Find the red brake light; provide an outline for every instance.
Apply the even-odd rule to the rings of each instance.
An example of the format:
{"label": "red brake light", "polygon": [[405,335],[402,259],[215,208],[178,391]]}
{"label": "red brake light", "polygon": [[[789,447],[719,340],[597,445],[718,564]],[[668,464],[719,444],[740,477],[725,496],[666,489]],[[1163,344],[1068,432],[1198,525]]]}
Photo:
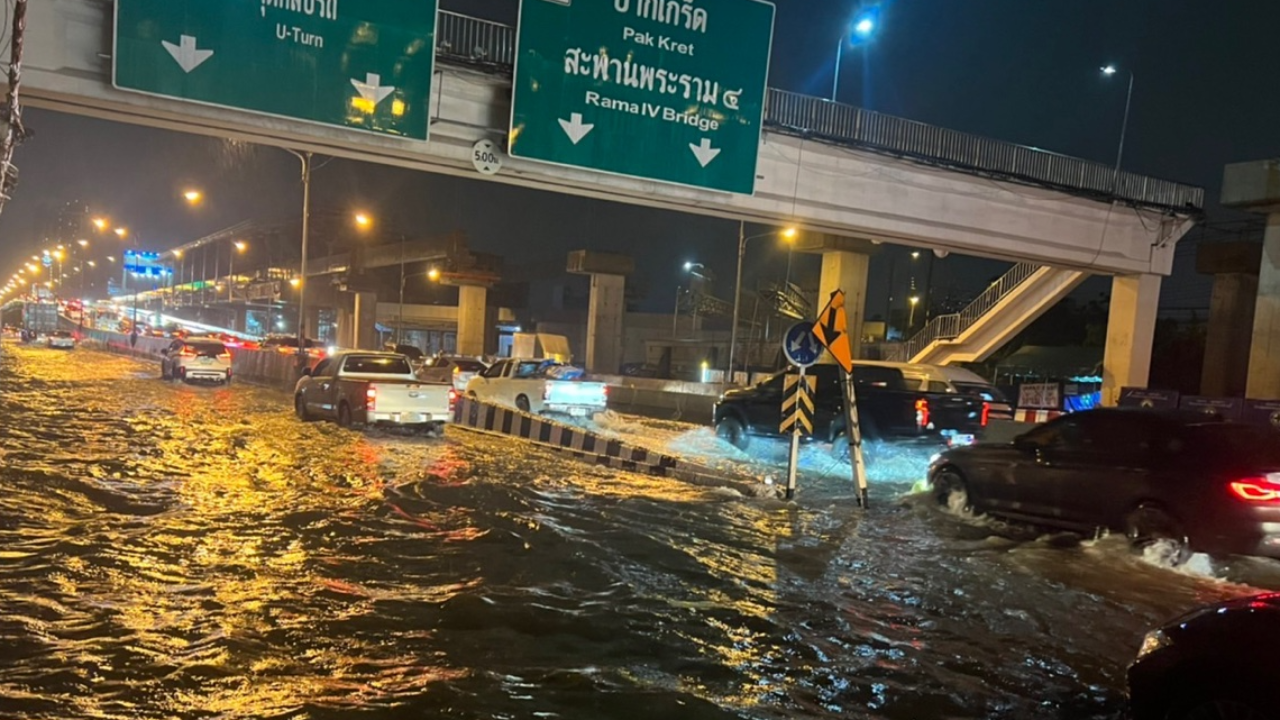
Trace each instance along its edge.
{"label": "red brake light", "polygon": [[984,427],[988,426],[990,417],[991,406],[990,402],[984,402],[981,417],[981,426]]}
{"label": "red brake light", "polygon": [[180,352],[180,355],[186,357],[195,357],[197,354],[195,349],[190,346],[183,346]]}
{"label": "red brake light", "polygon": [[450,412],[454,410],[458,398],[458,394],[455,388],[450,388],[448,394],[448,404]]}
{"label": "red brake light", "polygon": [[918,428],[923,429],[928,429],[930,422],[930,410],[928,400],[924,398],[919,398],[915,404],[916,416]]}
{"label": "red brake light", "polygon": [[375,387],[369,387],[366,392],[366,406],[369,411],[373,411],[376,409],[377,391]]}
{"label": "red brake light", "polygon": [[1229,483],[1229,489],[1233,496],[1242,501],[1262,503],[1273,503],[1280,504],[1280,484],[1274,483],[1266,477],[1250,477]]}

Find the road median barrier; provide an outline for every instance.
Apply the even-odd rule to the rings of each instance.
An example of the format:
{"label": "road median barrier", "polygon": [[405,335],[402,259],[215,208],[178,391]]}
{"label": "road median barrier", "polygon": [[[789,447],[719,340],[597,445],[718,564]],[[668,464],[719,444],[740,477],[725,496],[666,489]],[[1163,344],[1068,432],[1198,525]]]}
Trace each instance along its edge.
{"label": "road median barrier", "polygon": [[583,428],[509,408],[485,403],[469,398],[462,398],[454,405],[453,426],[473,431],[522,439],[537,446],[570,456],[587,463],[645,475],[673,478],[696,485],[731,488],[745,495],[755,497],[778,495],[775,487],[762,482],[757,478],[736,475],[694,464],[682,459],[629,444],[616,438],[609,438]]}

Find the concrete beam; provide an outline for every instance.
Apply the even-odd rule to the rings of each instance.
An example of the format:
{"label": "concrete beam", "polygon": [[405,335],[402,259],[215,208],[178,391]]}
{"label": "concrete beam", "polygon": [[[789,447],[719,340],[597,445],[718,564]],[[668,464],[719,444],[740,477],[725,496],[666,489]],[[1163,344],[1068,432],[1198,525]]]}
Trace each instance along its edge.
{"label": "concrete beam", "polygon": [[1227,165],[1225,168],[1221,201],[1224,206],[1262,213],[1272,213],[1280,211],[1280,158]]}
{"label": "concrete beam", "polygon": [[567,272],[575,274],[629,276],[634,272],[635,264],[634,258],[625,255],[583,250],[569,253],[567,264]]}
{"label": "concrete beam", "polygon": [[118,91],[111,86],[108,75],[111,46],[110,3],[93,0],[60,0],[30,5],[23,94],[28,105],[152,127],[310,151],[328,155],[580,196],[773,225],[797,225],[806,231],[864,238],[985,257],[1078,268],[1097,273],[1164,274],[1171,272],[1174,246],[1191,225],[1188,217],[1117,206],[1042,188],[1004,182],[795,137],[765,132],[761,145],[756,194],[739,196],[508,158],[500,174],[482,180],[471,164],[471,147],[479,138],[504,142],[510,107],[510,81],[501,77],[442,65],[433,94],[431,141],[421,142]]}

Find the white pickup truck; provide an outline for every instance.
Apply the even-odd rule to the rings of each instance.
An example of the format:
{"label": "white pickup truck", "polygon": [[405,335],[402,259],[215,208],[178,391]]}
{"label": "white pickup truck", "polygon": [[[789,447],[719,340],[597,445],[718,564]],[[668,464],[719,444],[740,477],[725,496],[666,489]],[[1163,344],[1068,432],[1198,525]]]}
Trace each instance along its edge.
{"label": "white pickup truck", "polygon": [[407,357],[395,353],[350,351],[339,353],[322,361],[300,379],[295,387],[295,411],[301,420],[330,419],[345,427],[356,425],[385,425],[410,426],[439,431],[450,420],[457,393],[448,383],[425,383],[417,378]]}
{"label": "white pickup truck", "polygon": [[475,377],[467,384],[467,395],[483,402],[511,407],[531,414],[563,414],[575,417],[590,417],[607,409],[607,387],[602,383],[588,382],[576,379],[562,379],[576,374],[572,368],[556,363],[542,360],[512,359],[498,362]]}

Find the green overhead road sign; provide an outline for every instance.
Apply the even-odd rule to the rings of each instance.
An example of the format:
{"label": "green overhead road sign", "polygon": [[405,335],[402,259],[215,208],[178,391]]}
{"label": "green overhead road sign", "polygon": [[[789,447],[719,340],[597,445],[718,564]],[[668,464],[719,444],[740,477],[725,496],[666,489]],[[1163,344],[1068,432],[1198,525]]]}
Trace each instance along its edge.
{"label": "green overhead road sign", "polygon": [[747,194],[753,193],[774,22],[774,5],[759,0],[521,0],[509,154],[523,158],[693,186]]}
{"label": "green overhead road sign", "polygon": [[116,0],[113,82],[118,89],[423,140],[427,137],[435,45],[437,0],[158,0]]}

